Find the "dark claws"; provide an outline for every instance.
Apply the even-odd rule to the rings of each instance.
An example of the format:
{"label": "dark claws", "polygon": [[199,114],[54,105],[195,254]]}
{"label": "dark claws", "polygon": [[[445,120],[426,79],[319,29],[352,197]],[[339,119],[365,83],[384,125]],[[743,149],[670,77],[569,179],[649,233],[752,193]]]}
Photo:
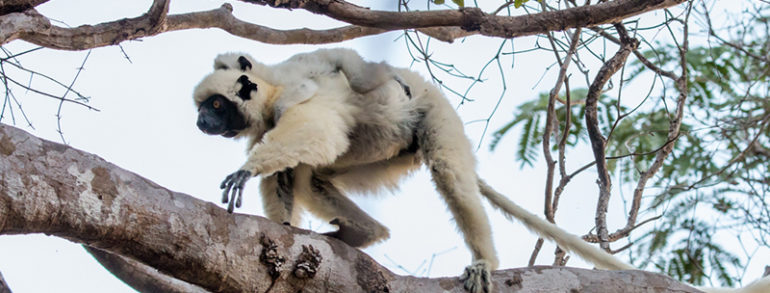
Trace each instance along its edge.
{"label": "dark claws", "polygon": [[220,188],[224,190],[222,196],[222,203],[229,203],[228,207],[227,209],[228,213],[233,213],[234,207],[240,207],[242,202],[242,196],[245,183],[252,177],[250,171],[243,170],[239,170],[227,176],[224,181],[220,184]]}

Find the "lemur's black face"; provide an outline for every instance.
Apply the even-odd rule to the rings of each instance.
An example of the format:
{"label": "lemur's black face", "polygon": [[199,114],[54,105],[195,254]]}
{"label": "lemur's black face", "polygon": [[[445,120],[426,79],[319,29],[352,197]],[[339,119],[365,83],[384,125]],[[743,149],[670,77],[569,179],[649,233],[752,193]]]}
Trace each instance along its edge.
{"label": "lemur's black face", "polygon": [[198,128],[203,132],[210,135],[221,135],[225,137],[233,137],[248,126],[245,117],[239,111],[236,105],[222,95],[217,94],[211,96],[202,103],[199,108],[199,113],[197,123]]}

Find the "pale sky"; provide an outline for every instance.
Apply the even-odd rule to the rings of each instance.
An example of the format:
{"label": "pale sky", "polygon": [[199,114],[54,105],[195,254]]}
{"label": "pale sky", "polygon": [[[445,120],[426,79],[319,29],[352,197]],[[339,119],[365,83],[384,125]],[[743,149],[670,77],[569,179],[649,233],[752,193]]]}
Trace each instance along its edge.
{"label": "pale sky", "polygon": [[[196,111],[192,101],[192,90],[202,77],[212,71],[213,59],[219,53],[236,51],[245,52],[266,64],[277,63],[297,53],[311,51],[321,47],[354,47],[366,60],[387,62],[400,67],[409,67],[412,60],[406,53],[400,31],[326,46],[268,45],[232,36],[218,29],[174,32],[121,44],[132,61],[127,62],[118,46],[94,49],[75,85],[76,90],[92,98],[91,105],[102,111],[96,113],[71,104],[64,104],[62,125],[66,140],[71,146],[97,155],[121,167],[151,180],[169,189],[219,204],[219,182],[245,162],[245,141],[236,141],[202,134],[195,125]],[[354,196],[354,201],[390,229],[391,239],[363,250],[396,273],[424,276],[457,276],[470,261],[470,255],[424,169],[402,183],[401,191],[374,196]],[[486,136],[480,137],[485,123],[466,123],[466,131],[473,145],[482,144],[477,154],[479,174],[495,188],[532,212],[542,214],[544,169],[523,167],[514,159],[518,130],[505,137],[494,153],[488,151],[491,134],[511,119],[517,104],[531,99],[552,86],[557,73],[553,68],[540,80],[547,67],[553,64],[552,53],[536,52],[516,57],[512,69],[510,56],[504,59],[508,90],[491,122]],[[42,235],[0,236],[0,270],[14,292],[135,292],[104,269],[78,245],[59,238]],[[146,11],[152,1],[70,1],[54,0],[38,7],[41,13],[72,26],[136,16]],[[559,225],[576,234],[586,233],[593,225],[596,193],[595,172],[587,171],[575,178],[565,191],[557,219]],[[502,269],[525,266],[537,238],[518,223],[508,221],[486,204]],[[431,40],[431,50],[439,60],[453,61],[464,73],[475,74],[493,55],[502,40],[471,36],[450,46]],[[275,28],[334,27],[340,23],[301,11],[286,11],[233,2],[236,17]],[[61,143],[56,127],[57,101],[14,89],[35,129],[27,128],[16,111],[17,126],[42,138]],[[87,53],[46,50],[35,51],[21,60],[23,64],[69,84]],[[496,68],[492,68],[485,77],[490,79],[469,94],[476,102],[460,106],[458,111],[465,122],[489,117],[501,93]],[[243,207],[235,212],[262,215],[257,179],[252,179],[246,187]],[[221,1],[187,0],[171,2],[171,13],[208,10],[221,6]],[[625,224],[622,202],[616,195],[612,202],[609,223]],[[585,148],[574,153],[568,167],[574,170],[591,160],[589,150]],[[551,264],[553,247],[549,242],[540,253],[539,264]],[[4,47],[14,52],[20,52],[35,46],[17,40]],[[517,49],[530,48],[537,40],[533,37],[516,39]],[[323,232],[331,228],[317,221],[311,221],[303,227]],[[33,78],[33,86],[61,93],[63,89],[53,87]],[[756,277],[765,261],[757,261],[747,277]],[[412,64],[412,69],[428,77],[424,64]],[[569,265],[591,267],[573,257]],[[448,93],[449,100],[456,106],[460,99]],[[623,93],[631,100],[633,93]]]}

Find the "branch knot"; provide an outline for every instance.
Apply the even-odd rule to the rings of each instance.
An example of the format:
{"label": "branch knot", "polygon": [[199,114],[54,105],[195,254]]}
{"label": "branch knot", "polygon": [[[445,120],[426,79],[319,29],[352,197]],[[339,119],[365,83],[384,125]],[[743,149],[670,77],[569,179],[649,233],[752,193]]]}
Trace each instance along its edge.
{"label": "branch knot", "polygon": [[462,21],[461,28],[466,31],[479,31],[481,28],[481,24],[484,20],[485,14],[481,9],[473,7],[466,8],[461,8],[460,11],[463,16]]}

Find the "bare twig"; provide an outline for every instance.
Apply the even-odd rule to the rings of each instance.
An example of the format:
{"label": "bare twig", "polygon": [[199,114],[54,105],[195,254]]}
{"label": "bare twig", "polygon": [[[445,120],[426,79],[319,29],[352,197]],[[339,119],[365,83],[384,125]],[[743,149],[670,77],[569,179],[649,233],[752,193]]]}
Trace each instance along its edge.
{"label": "bare twig", "polygon": [[72,91],[72,88],[80,75],[91,53],[90,49],[84,58],[81,65],[78,69],[71,83],[66,87],[66,91],[61,97],[56,114],[57,122],[57,131],[59,134],[62,142],[66,144],[66,142],[62,128],[61,120],[62,116],[61,114],[63,105],[66,100],[67,95]]}
{"label": "bare twig", "polygon": [[[648,59],[638,50],[634,48],[633,52],[637,59],[644,65],[649,69],[657,74],[667,77],[675,81],[679,77],[674,73],[670,71],[664,70],[652,62]],[[591,27],[590,29],[596,32],[603,37],[608,40],[616,44],[621,45],[621,40],[608,33],[604,30],[598,27]]]}
{"label": "bare twig", "polygon": [[[641,204],[642,195],[647,182],[662,166],[665,160],[673,150],[675,145],[674,141],[680,136],[680,129],[684,116],[684,108],[688,93],[687,53],[689,46],[689,42],[688,21],[686,19],[683,23],[683,41],[678,46],[680,61],[681,73],[675,81],[676,88],[679,94],[677,100],[676,107],[669,123],[669,128],[667,136],[667,141],[673,141],[670,143],[666,143],[657,153],[653,162],[647,170],[641,173],[635,189],[632,196],[632,205],[625,226],[612,233],[613,238],[618,238],[623,237],[632,231],[636,226],[636,221]],[[686,17],[688,19],[692,8],[692,2],[689,2]]]}
{"label": "bare twig", "polygon": [[[557,97],[561,91],[561,87],[565,82],[570,62],[577,49],[579,42],[581,32],[581,28],[577,28],[571,35],[571,43],[566,55],[562,61],[559,51],[554,41],[553,35],[549,32],[547,36],[555,55],[556,60],[559,64],[560,68],[558,76],[554,86],[549,93],[549,98],[546,113],[545,127],[542,140],[542,147],[547,169],[544,199],[544,213],[548,221],[555,224],[555,211],[553,203],[553,182],[556,163],[553,158],[551,152],[551,140],[554,126],[558,124],[555,106]],[[536,253],[540,251],[540,247],[536,247],[531,258],[532,261],[536,257]],[[554,263],[561,263],[561,257],[557,255],[557,259]],[[544,2],[541,2],[541,6],[544,12],[546,7]]]}
{"label": "bare twig", "polygon": [[[660,219],[663,215],[658,215],[642,221],[631,228],[628,232],[632,231],[650,222]],[[582,235],[582,239],[588,242],[596,243],[600,242],[599,238],[596,234],[590,233],[583,236]],[[620,233],[613,233],[608,235],[608,242],[613,242],[625,237],[627,233],[622,234]]]}
{"label": "bare twig", "polygon": [[539,255],[540,250],[542,249],[542,245],[544,244],[544,239],[542,238],[538,238],[534,247],[533,252],[532,251],[528,264],[529,268],[530,267],[534,266],[538,255]]}

